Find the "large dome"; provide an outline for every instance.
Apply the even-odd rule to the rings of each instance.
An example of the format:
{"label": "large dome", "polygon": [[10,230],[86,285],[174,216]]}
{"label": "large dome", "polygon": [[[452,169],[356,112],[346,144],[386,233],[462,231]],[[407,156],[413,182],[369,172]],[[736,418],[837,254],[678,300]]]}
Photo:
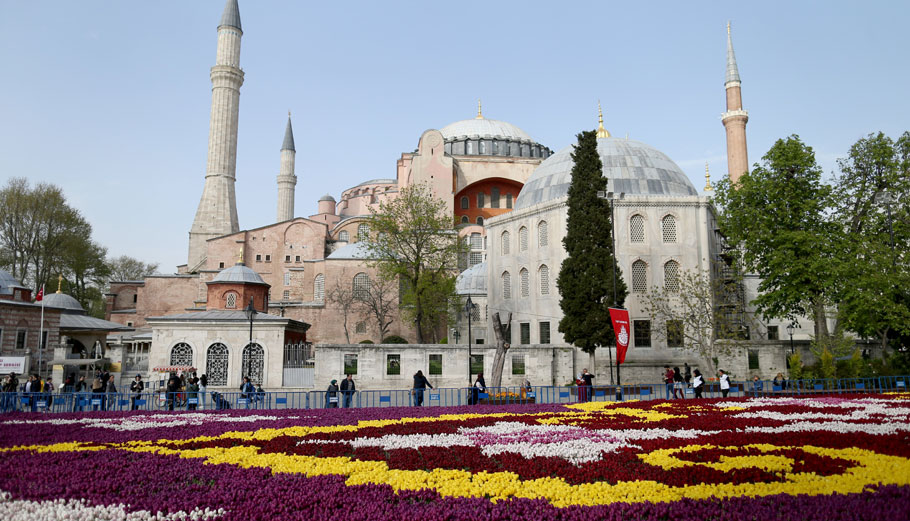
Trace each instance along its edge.
{"label": "large dome", "polygon": [[83,308],[75,298],[69,295],[62,293],[53,293],[44,296],[45,306],[64,309],[72,311],[84,312]]}
{"label": "large dome", "polygon": [[465,270],[459,274],[456,280],[456,294],[461,295],[487,295],[487,262],[481,262]]}
{"label": "large dome", "polygon": [[[670,158],[658,150],[642,142],[620,138],[597,139],[597,150],[603,164],[603,172],[608,181],[607,191],[622,192],[632,195],[671,196],[697,196],[698,192],[686,175]],[[569,145],[547,159],[531,174],[516,200],[513,209],[517,210],[558,199],[567,195],[571,180],[571,171],[574,165],[571,155],[575,145]]]}
{"label": "large dome", "polygon": [[239,263],[218,273],[208,284],[221,283],[233,283],[256,284],[266,284],[259,274],[252,269],[244,265]]}
{"label": "large dome", "polygon": [[441,132],[446,140],[452,140],[460,136],[481,136],[500,137],[515,140],[522,140],[533,141],[531,137],[525,132],[519,128],[509,123],[485,118],[481,119],[474,118],[455,122],[448,125],[442,128]]}

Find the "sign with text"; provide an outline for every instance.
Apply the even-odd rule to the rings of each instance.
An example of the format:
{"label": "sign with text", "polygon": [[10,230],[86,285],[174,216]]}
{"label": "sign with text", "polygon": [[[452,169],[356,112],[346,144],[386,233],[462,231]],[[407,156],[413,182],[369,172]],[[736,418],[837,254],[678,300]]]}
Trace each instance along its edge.
{"label": "sign with text", "polygon": [[19,374],[24,373],[26,368],[26,357],[0,357],[0,374],[6,375],[12,372]]}
{"label": "sign with text", "polygon": [[623,364],[629,344],[631,333],[628,309],[609,308],[611,319],[616,340],[617,356],[617,364]]}

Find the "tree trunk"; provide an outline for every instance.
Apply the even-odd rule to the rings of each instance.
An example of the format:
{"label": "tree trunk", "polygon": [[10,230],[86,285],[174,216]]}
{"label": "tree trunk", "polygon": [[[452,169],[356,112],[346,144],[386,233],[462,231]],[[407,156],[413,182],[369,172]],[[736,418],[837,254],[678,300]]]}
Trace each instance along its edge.
{"label": "tree trunk", "polygon": [[490,383],[489,387],[497,388],[501,386],[502,372],[503,372],[505,357],[510,346],[505,340],[510,337],[511,320],[512,316],[510,312],[506,325],[501,324],[499,312],[492,314],[493,328],[496,340],[496,352],[494,358],[493,367],[490,376]]}

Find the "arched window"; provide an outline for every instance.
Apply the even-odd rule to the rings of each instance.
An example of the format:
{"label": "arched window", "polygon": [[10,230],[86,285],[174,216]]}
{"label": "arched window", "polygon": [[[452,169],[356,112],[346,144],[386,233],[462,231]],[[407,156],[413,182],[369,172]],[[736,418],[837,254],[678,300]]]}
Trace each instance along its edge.
{"label": "arched window", "polygon": [[500,208],[500,191],[498,187],[493,187],[491,190],[491,208]]}
{"label": "arched window", "polygon": [[247,345],[244,349],[242,355],[242,376],[248,376],[254,385],[263,385],[264,355],[264,349],[257,343],[253,343]]}
{"label": "arched window", "polygon": [[540,295],[549,295],[549,269],[547,265],[541,265],[539,269],[539,279]]}
{"label": "arched window", "polygon": [[314,301],[324,301],[325,295],[325,281],[324,274],[318,274],[314,280]]}
{"label": "arched window", "polygon": [[506,195],[506,208],[511,209],[513,206],[513,197],[511,193],[507,194]]}
{"label": "arched window", "polygon": [[356,274],[353,280],[353,297],[359,299],[365,298],[368,294],[370,287],[370,281],[369,276],[365,273],[361,272],[361,273]]}
{"label": "arched window", "polygon": [[507,271],[501,275],[502,281],[502,285],[503,299],[511,299],[511,278],[510,273]]}
{"label": "arched window", "polygon": [[461,219],[461,223],[463,224],[467,224],[469,223],[469,219],[468,216],[462,216]]}
{"label": "arched window", "polygon": [[676,293],[679,291],[679,265],[676,261],[670,260],[664,264],[664,287],[667,292]]}
{"label": "arched window", "polygon": [[484,222],[484,220],[482,216],[478,216],[476,220],[477,225],[483,226]]}
{"label": "arched window", "polygon": [[460,200],[461,204],[461,209],[469,209],[469,198],[466,196],[462,196]]}
{"label": "arched window", "polygon": [[630,223],[630,241],[633,243],[644,243],[644,217],[639,214],[631,216]]}
{"label": "arched window", "polygon": [[632,289],[633,293],[643,293],[647,292],[647,265],[643,260],[638,260],[632,263]]}
{"label": "arched window", "polygon": [[368,239],[369,235],[369,226],[366,224],[359,224],[357,230],[357,241],[364,241]]}
{"label": "arched window", "polygon": [[172,347],[170,355],[170,360],[169,364],[172,366],[193,366],[193,351],[191,346],[185,343],[178,343]]}
{"label": "arched window", "polygon": [[216,343],[209,346],[206,358],[206,373],[209,385],[218,386],[226,386],[228,378],[228,366],[229,352],[227,346],[221,343]]}
{"label": "arched window", "polygon": [[541,221],[538,225],[538,234],[539,246],[543,247],[548,245],[548,226],[546,221]]}
{"label": "arched window", "polygon": [[673,243],[677,242],[676,219],[671,215],[666,215],[662,220],[662,234],[664,243]]}
{"label": "arched window", "polygon": [[343,230],[339,233],[338,237],[339,241],[349,242],[349,233],[347,230]]}
{"label": "arched window", "polygon": [[472,250],[483,250],[483,239],[480,233],[471,233],[470,238],[469,245]]}
{"label": "arched window", "polygon": [[235,309],[237,302],[237,294],[233,292],[229,292],[226,296],[226,300],[225,307],[227,309]]}
{"label": "arched window", "polygon": [[478,192],[476,198],[477,196],[477,207],[482,209],[485,205],[485,194],[482,192]]}
{"label": "arched window", "polygon": [[520,285],[521,297],[525,298],[529,296],[529,271],[525,268],[520,269]]}
{"label": "arched window", "polygon": [[501,235],[501,255],[510,255],[510,234],[508,231],[504,231]]}
{"label": "arched window", "polygon": [[519,231],[519,248],[520,252],[528,251],[528,231],[526,227],[521,227]]}

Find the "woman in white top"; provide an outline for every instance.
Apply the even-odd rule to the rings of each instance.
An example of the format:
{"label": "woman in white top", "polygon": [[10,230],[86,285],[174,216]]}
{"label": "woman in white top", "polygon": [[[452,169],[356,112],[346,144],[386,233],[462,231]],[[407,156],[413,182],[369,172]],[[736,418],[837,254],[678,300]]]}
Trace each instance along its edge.
{"label": "woman in white top", "polygon": [[694,377],[692,381],[692,385],[695,392],[695,398],[702,398],[702,393],[704,385],[704,380],[699,370],[695,368],[694,373]]}
{"label": "woman in white top", "polygon": [[719,370],[718,373],[721,392],[723,397],[727,397],[730,387],[729,376],[723,370]]}

